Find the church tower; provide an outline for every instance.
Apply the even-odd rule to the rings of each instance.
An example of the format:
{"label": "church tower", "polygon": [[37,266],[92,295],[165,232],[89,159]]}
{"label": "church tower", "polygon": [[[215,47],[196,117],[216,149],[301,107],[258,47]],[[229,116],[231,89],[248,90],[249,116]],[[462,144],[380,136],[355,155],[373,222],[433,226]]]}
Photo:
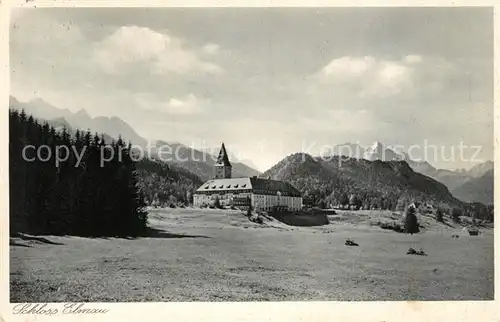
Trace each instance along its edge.
{"label": "church tower", "polygon": [[231,178],[232,167],[229,161],[229,159],[223,142],[219,153],[218,158],[214,166],[215,168],[215,176],[214,174],[215,179],[222,179]]}

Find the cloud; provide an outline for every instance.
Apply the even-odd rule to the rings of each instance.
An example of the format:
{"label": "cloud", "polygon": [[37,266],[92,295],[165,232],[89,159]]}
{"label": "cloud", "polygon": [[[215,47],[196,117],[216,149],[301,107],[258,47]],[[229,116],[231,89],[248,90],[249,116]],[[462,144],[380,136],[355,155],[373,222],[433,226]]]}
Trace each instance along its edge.
{"label": "cloud", "polygon": [[[492,146],[491,130],[493,123],[493,65],[491,45],[491,22],[473,32],[468,28],[456,33],[455,17],[446,27],[441,23],[451,15],[446,13],[433,28],[421,29],[415,19],[397,19],[413,23],[405,30],[413,35],[409,39],[397,27],[387,31],[374,28],[371,22],[358,30],[358,23],[350,33],[345,33],[345,20],[340,21],[325,14],[320,25],[316,15],[304,15],[303,24],[283,24],[271,33],[267,33],[260,14],[241,20],[241,30],[245,30],[246,41],[240,41],[233,31],[212,23],[209,12],[201,15],[168,10],[143,13],[134,9],[124,15],[108,12],[92,14],[58,8],[47,10],[27,9],[14,18],[10,37],[12,94],[22,99],[41,97],[59,107],[74,110],[84,108],[92,115],[119,116],[146,138],[184,141],[194,138],[237,144],[254,154],[248,156],[259,166],[270,165],[288,153],[300,151],[302,141],[332,144],[353,141],[369,142],[377,138],[387,144],[409,144],[431,138],[454,144],[459,139]],[[262,154],[255,142],[261,139],[270,140],[270,150]],[[359,40],[369,52],[360,54]],[[260,129],[252,137],[247,134],[256,128]],[[338,53],[325,60],[325,53]],[[189,25],[184,21],[197,21]]]}
{"label": "cloud", "polygon": [[212,55],[218,53],[220,49],[220,46],[216,44],[211,43],[204,45],[202,49],[203,53],[210,55]]}
{"label": "cloud", "polygon": [[210,99],[200,99],[191,93],[182,97],[172,97],[165,99],[163,97],[159,97],[146,93],[135,94],[135,101],[138,107],[148,111],[153,111],[162,113],[166,113],[174,115],[191,115],[204,112],[204,108],[208,107],[210,103]]}
{"label": "cloud", "polygon": [[404,59],[405,62],[411,64],[415,64],[420,63],[424,60],[423,59],[420,55],[407,55]]}
{"label": "cloud", "polygon": [[425,106],[431,106],[430,102],[459,101],[464,99],[471,100],[483,100],[489,96],[491,86],[481,74],[487,71],[487,65],[471,61],[449,60],[443,57],[433,56],[422,56],[413,54],[404,56],[400,59],[392,60],[382,59],[371,56],[360,57],[348,56],[333,59],[309,78],[308,87],[309,94],[313,93],[324,100],[328,99],[332,102],[345,105],[357,100],[376,99],[389,99],[403,101],[426,101]]}
{"label": "cloud", "polygon": [[156,74],[175,73],[183,75],[192,72],[199,72],[211,74],[218,74],[224,72],[221,67],[213,63],[204,60],[200,58],[196,50],[189,49],[185,40],[174,37],[166,33],[161,33],[148,28],[135,26],[122,26],[94,46],[94,59],[107,73],[119,73],[124,72],[124,68],[140,64],[151,72]]}
{"label": "cloud", "polygon": [[381,60],[375,58],[371,56],[359,57],[346,56],[333,59],[318,72],[314,78],[324,84],[336,87],[350,90],[361,97],[374,97],[372,96],[385,97],[395,95],[412,87],[413,75],[417,64],[421,64],[422,60],[420,56],[410,55],[399,61]]}
{"label": "cloud", "polygon": [[168,113],[175,114],[192,114],[197,113],[201,111],[201,107],[204,103],[194,95],[190,94],[183,98],[171,98],[166,105],[166,109]]}
{"label": "cloud", "polygon": [[365,75],[369,71],[373,68],[376,62],[373,57],[367,56],[360,58],[355,58],[348,56],[343,57],[331,60],[327,65],[322,68],[320,72],[320,76],[325,80],[331,77],[357,77]]}

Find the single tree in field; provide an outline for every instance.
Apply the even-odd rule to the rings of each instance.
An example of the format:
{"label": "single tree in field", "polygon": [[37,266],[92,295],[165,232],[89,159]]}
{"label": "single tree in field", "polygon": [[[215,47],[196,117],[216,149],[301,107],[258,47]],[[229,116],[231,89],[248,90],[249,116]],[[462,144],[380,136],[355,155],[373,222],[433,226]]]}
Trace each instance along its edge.
{"label": "single tree in field", "polygon": [[407,208],[405,220],[404,231],[407,234],[419,233],[419,228],[418,221],[416,215],[416,211],[415,207],[411,206]]}
{"label": "single tree in field", "polygon": [[440,209],[439,207],[436,211],[436,219],[437,221],[442,223],[443,221],[444,223],[443,212],[441,208]]}

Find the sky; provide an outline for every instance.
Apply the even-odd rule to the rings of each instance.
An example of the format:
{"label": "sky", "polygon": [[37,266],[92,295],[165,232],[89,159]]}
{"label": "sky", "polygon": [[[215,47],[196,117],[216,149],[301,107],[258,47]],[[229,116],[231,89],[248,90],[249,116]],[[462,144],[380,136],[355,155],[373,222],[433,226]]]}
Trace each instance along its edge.
{"label": "sky", "polygon": [[317,154],[327,151],[337,144],[350,142],[368,145],[375,141],[412,150],[416,158],[425,158],[439,168],[468,168],[474,163],[493,159],[493,10],[485,8],[349,8],[28,8],[12,10],[10,40],[11,94],[21,101],[40,98],[58,107],[76,111],[84,109],[92,116],[118,116],[129,124],[142,136],[148,139],[182,143],[197,148],[217,146],[224,142],[227,148],[240,159],[249,159],[259,170],[264,171],[291,153],[302,152]]}

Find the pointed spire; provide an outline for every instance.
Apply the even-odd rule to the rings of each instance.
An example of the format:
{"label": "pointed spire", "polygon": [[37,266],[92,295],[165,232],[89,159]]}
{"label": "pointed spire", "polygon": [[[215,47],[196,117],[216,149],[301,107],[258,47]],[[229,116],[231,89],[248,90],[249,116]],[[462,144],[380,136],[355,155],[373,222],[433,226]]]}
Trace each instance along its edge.
{"label": "pointed spire", "polygon": [[221,149],[218,156],[216,164],[222,164],[222,165],[231,167],[231,166],[226,149],[224,143],[222,143]]}

